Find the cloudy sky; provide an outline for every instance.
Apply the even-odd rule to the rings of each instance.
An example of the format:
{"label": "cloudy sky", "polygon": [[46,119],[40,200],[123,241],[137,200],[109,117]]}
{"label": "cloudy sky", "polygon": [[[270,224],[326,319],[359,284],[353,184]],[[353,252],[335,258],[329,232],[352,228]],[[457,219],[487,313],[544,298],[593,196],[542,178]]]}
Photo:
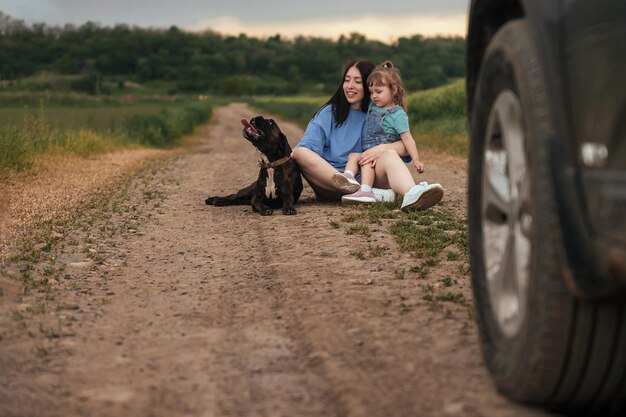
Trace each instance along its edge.
{"label": "cloudy sky", "polygon": [[71,0],[0,0],[0,11],[17,19],[23,19],[29,23],[42,22],[52,25],[62,25],[66,23],[80,24],[90,21],[107,26],[123,23],[145,27],[168,27],[174,25],[188,30],[199,31],[210,29],[225,34],[245,33],[250,36],[265,37],[279,33],[287,38],[299,35],[335,38],[341,34],[356,32],[364,34],[367,38],[388,41],[415,34],[431,35],[465,35],[468,4],[468,0],[298,0],[287,1],[265,0]]}

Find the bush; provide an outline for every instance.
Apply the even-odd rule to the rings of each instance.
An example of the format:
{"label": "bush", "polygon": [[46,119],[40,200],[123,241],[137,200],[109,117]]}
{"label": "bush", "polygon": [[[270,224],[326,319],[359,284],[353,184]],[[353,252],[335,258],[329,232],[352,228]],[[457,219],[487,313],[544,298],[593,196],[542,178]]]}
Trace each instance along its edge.
{"label": "bush", "polygon": [[410,96],[408,100],[408,113],[412,125],[411,129],[419,147],[424,147],[457,156],[466,157],[468,150],[465,87],[464,81],[458,81],[449,85],[416,93]]}
{"label": "bush", "polygon": [[408,111],[409,117],[412,123],[418,123],[422,121],[449,118],[466,117],[466,104],[465,85],[464,81],[458,81],[454,83],[446,86],[420,92],[410,95],[408,101]]}
{"label": "bush", "polygon": [[157,115],[135,115],[128,118],[122,123],[122,129],[125,134],[132,138],[137,138],[141,144],[160,147],[170,146],[174,144],[178,138],[193,131],[194,128],[208,119],[211,113],[211,107],[207,106],[188,106],[175,111],[169,111],[165,110]]}
{"label": "bush", "polygon": [[97,90],[98,80],[95,75],[86,75],[82,77],[71,82],[70,86],[71,90],[75,92],[84,93],[92,95],[95,95]]}
{"label": "bush", "polygon": [[232,96],[238,96],[246,94],[250,94],[251,89],[251,85],[248,77],[240,75],[236,75],[223,78],[220,85],[220,92],[225,95]]}

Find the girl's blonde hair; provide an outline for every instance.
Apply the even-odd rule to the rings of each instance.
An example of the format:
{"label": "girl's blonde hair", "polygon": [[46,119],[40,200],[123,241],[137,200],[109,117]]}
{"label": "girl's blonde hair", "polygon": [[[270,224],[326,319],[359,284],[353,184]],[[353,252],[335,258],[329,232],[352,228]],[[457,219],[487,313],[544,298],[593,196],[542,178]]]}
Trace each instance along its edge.
{"label": "girl's blonde hair", "polygon": [[405,91],[398,68],[390,61],[385,61],[384,63],[376,67],[367,79],[367,86],[389,86],[393,93],[395,88],[395,92],[393,95],[393,99],[394,103],[401,106],[406,112],[406,106]]}

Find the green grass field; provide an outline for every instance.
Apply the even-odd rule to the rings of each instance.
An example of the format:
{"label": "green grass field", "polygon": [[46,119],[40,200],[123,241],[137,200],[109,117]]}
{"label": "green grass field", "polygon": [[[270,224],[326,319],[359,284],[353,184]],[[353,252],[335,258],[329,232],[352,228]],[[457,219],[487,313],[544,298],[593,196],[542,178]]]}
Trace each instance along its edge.
{"label": "green grass field", "polygon": [[[32,166],[37,156],[45,154],[70,154],[84,156],[118,149],[138,146],[167,147],[175,145],[180,137],[191,132],[195,127],[207,121],[214,105],[213,101],[171,100],[167,101],[159,99],[151,101],[141,100],[132,104],[121,100],[112,103],[93,102],[90,97],[75,96],[73,104],[65,106],[54,100],[48,108],[43,98],[37,107],[26,106],[22,107],[10,106],[0,107],[0,173],[10,171],[21,171]],[[84,106],[78,106],[79,100],[85,100]]]}
{"label": "green grass field", "polygon": [[408,98],[408,112],[413,136],[416,140],[418,148],[423,147],[456,156],[466,157],[468,152],[468,143],[466,117],[466,108],[465,85],[464,81],[458,81],[445,86],[412,94]]}
{"label": "green grass field", "polygon": [[145,104],[121,106],[77,107],[35,107],[25,106],[21,108],[16,107],[8,108],[0,108],[0,125],[5,126],[21,127],[36,118],[44,118],[48,127],[63,129],[75,129],[88,128],[98,131],[114,130],[130,115],[139,115],[143,116],[158,115],[165,107],[157,103],[147,103]]}

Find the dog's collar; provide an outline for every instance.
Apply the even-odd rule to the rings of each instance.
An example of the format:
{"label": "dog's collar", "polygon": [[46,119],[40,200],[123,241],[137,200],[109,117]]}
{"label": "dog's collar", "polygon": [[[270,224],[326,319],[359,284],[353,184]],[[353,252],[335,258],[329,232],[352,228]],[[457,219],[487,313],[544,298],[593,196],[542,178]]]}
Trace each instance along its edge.
{"label": "dog's collar", "polygon": [[283,164],[292,159],[291,155],[289,155],[272,162],[267,162],[264,160],[260,160],[259,163],[261,168],[266,168],[266,169],[270,168],[274,168]]}

